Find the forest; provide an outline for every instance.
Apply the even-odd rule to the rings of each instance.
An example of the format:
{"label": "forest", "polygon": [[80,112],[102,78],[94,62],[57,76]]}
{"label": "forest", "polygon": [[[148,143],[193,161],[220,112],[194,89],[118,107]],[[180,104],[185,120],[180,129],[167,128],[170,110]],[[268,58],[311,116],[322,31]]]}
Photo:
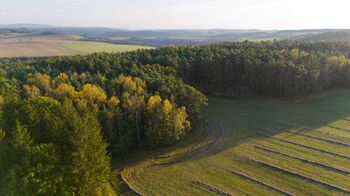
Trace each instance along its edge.
{"label": "forest", "polygon": [[62,57],[0,59],[0,193],[10,195],[114,195],[116,187],[115,177],[112,172],[111,159],[117,159],[134,149],[154,149],[175,144],[196,128],[202,120],[201,111],[207,104],[207,96],[243,97],[248,98],[261,97],[294,100],[311,94],[350,87],[350,43],[342,42],[321,42],[277,41],[255,42],[246,41],[202,46],[174,46],[156,49],[111,54],[103,53]]}

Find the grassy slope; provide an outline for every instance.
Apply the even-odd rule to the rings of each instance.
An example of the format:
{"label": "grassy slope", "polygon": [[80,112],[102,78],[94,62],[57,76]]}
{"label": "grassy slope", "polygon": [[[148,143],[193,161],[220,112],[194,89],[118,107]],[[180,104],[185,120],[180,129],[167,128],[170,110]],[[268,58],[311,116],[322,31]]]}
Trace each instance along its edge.
{"label": "grassy slope", "polygon": [[[350,92],[340,92],[295,103],[288,103],[276,101],[256,101],[230,100],[211,98],[210,103],[204,114],[209,119],[213,131],[220,133],[220,124],[222,129],[222,135],[218,134],[211,138],[213,142],[211,147],[201,149],[170,158],[154,158],[129,168],[123,172],[131,186],[138,191],[147,195],[208,195],[212,193],[190,182],[194,180],[198,180],[219,188],[223,191],[239,195],[277,195],[281,193],[276,190],[241,176],[229,173],[228,170],[244,174],[284,191],[298,195],[341,195],[346,194],[339,189],[350,189],[350,175],[339,171],[350,172],[350,159],[323,152],[326,151],[350,157],[350,147],[337,144],[318,139],[320,138],[350,145],[350,132],[328,127],[329,125],[350,130],[350,121],[345,120],[350,111]],[[278,169],[252,161],[251,158],[295,173],[299,176],[290,174]],[[173,164],[157,166],[153,164],[168,162],[174,160],[181,160]],[[256,148],[257,145],[288,156],[282,155]],[[286,130],[310,136],[315,138],[294,134]],[[325,184],[330,184],[339,188],[331,188]],[[288,142],[284,142],[272,138],[281,139]],[[306,146],[313,147],[314,149],[304,147]],[[299,175],[309,178],[303,178]],[[294,143],[302,145],[290,144]]]}

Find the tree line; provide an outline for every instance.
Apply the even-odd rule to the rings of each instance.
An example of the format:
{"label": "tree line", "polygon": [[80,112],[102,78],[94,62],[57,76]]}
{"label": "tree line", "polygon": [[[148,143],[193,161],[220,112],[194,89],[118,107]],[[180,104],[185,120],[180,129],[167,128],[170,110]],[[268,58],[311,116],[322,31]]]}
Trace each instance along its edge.
{"label": "tree line", "polygon": [[260,96],[293,99],[324,90],[346,88],[350,87],[350,44],[338,42],[314,42],[282,41],[224,43],[194,47],[171,47],[114,54],[100,53],[84,56],[0,59],[0,193],[10,195],[114,195],[116,182],[111,172],[110,160],[128,152],[135,148],[154,148],[173,144],[180,140],[198,125],[201,110],[207,103],[207,97],[202,93],[238,97],[253,97]]}
{"label": "tree line", "polygon": [[317,92],[333,89],[347,88],[350,84],[350,65],[349,61],[350,53],[350,43],[346,42],[313,42],[291,41],[277,41],[255,42],[243,41],[245,42],[224,43],[195,47],[170,47],[153,50],[131,52],[119,55],[122,65],[123,62],[139,64],[159,64],[175,68],[179,77],[207,94],[221,95],[235,97],[254,97],[259,96],[280,98],[283,99],[294,99]]}

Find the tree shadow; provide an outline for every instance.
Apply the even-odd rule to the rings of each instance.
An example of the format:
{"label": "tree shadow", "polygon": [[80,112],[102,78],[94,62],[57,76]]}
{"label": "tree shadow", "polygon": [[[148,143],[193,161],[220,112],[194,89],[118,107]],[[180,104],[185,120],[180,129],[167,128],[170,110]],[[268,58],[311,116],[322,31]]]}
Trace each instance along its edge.
{"label": "tree shadow", "polygon": [[137,158],[132,165],[138,165],[142,161],[151,161],[144,168],[142,165],[142,171],[150,167],[158,167],[174,165],[211,157],[227,150],[256,139],[268,138],[287,131],[297,131],[313,130],[344,118],[350,114],[350,91],[337,92],[293,102],[286,102],[275,100],[264,100],[260,99],[246,100],[229,99],[213,97],[209,97],[209,104],[203,113],[206,119],[206,123],[202,126],[189,137],[172,147],[168,147],[153,151],[147,151],[144,156]]}
{"label": "tree shadow", "polygon": [[207,144],[193,149],[179,156],[175,157],[169,161],[155,166],[160,166],[176,164],[181,162],[192,161],[212,156],[228,149],[233,148],[242,144],[258,138],[265,138],[272,137],[283,132],[296,131],[304,132],[308,130],[313,130],[327,125],[333,122],[344,118],[350,114],[350,91],[344,91],[340,92],[335,92],[302,100],[291,102],[286,102],[275,100],[236,100],[213,97],[209,97],[209,105],[204,112],[204,116],[208,119],[207,128],[211,129],[209,136],[200,141]]}

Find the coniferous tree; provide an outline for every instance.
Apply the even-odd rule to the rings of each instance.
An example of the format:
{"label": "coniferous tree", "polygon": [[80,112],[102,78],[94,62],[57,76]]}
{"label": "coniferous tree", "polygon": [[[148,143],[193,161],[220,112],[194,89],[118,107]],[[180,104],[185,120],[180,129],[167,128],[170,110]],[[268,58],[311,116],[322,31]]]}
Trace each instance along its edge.
{"label": "coniferous tree", "polygon": [[73,122],[74,129],[70,137],[70,141],[72,145],[71,157],[70,158],[71,163],[69,168],[72,179],[72,183],[76,188],[76,193],[79,195],[102,195],[106,194],[110,195],[113,194],[113,190],[110,186],[111,171],[110,166],[110,158],[107,151],[107,145],[103,138],[100,126],[96,118],[93,114],[84,114],[83,118],[78,117],[74,111],[70,117]]}

